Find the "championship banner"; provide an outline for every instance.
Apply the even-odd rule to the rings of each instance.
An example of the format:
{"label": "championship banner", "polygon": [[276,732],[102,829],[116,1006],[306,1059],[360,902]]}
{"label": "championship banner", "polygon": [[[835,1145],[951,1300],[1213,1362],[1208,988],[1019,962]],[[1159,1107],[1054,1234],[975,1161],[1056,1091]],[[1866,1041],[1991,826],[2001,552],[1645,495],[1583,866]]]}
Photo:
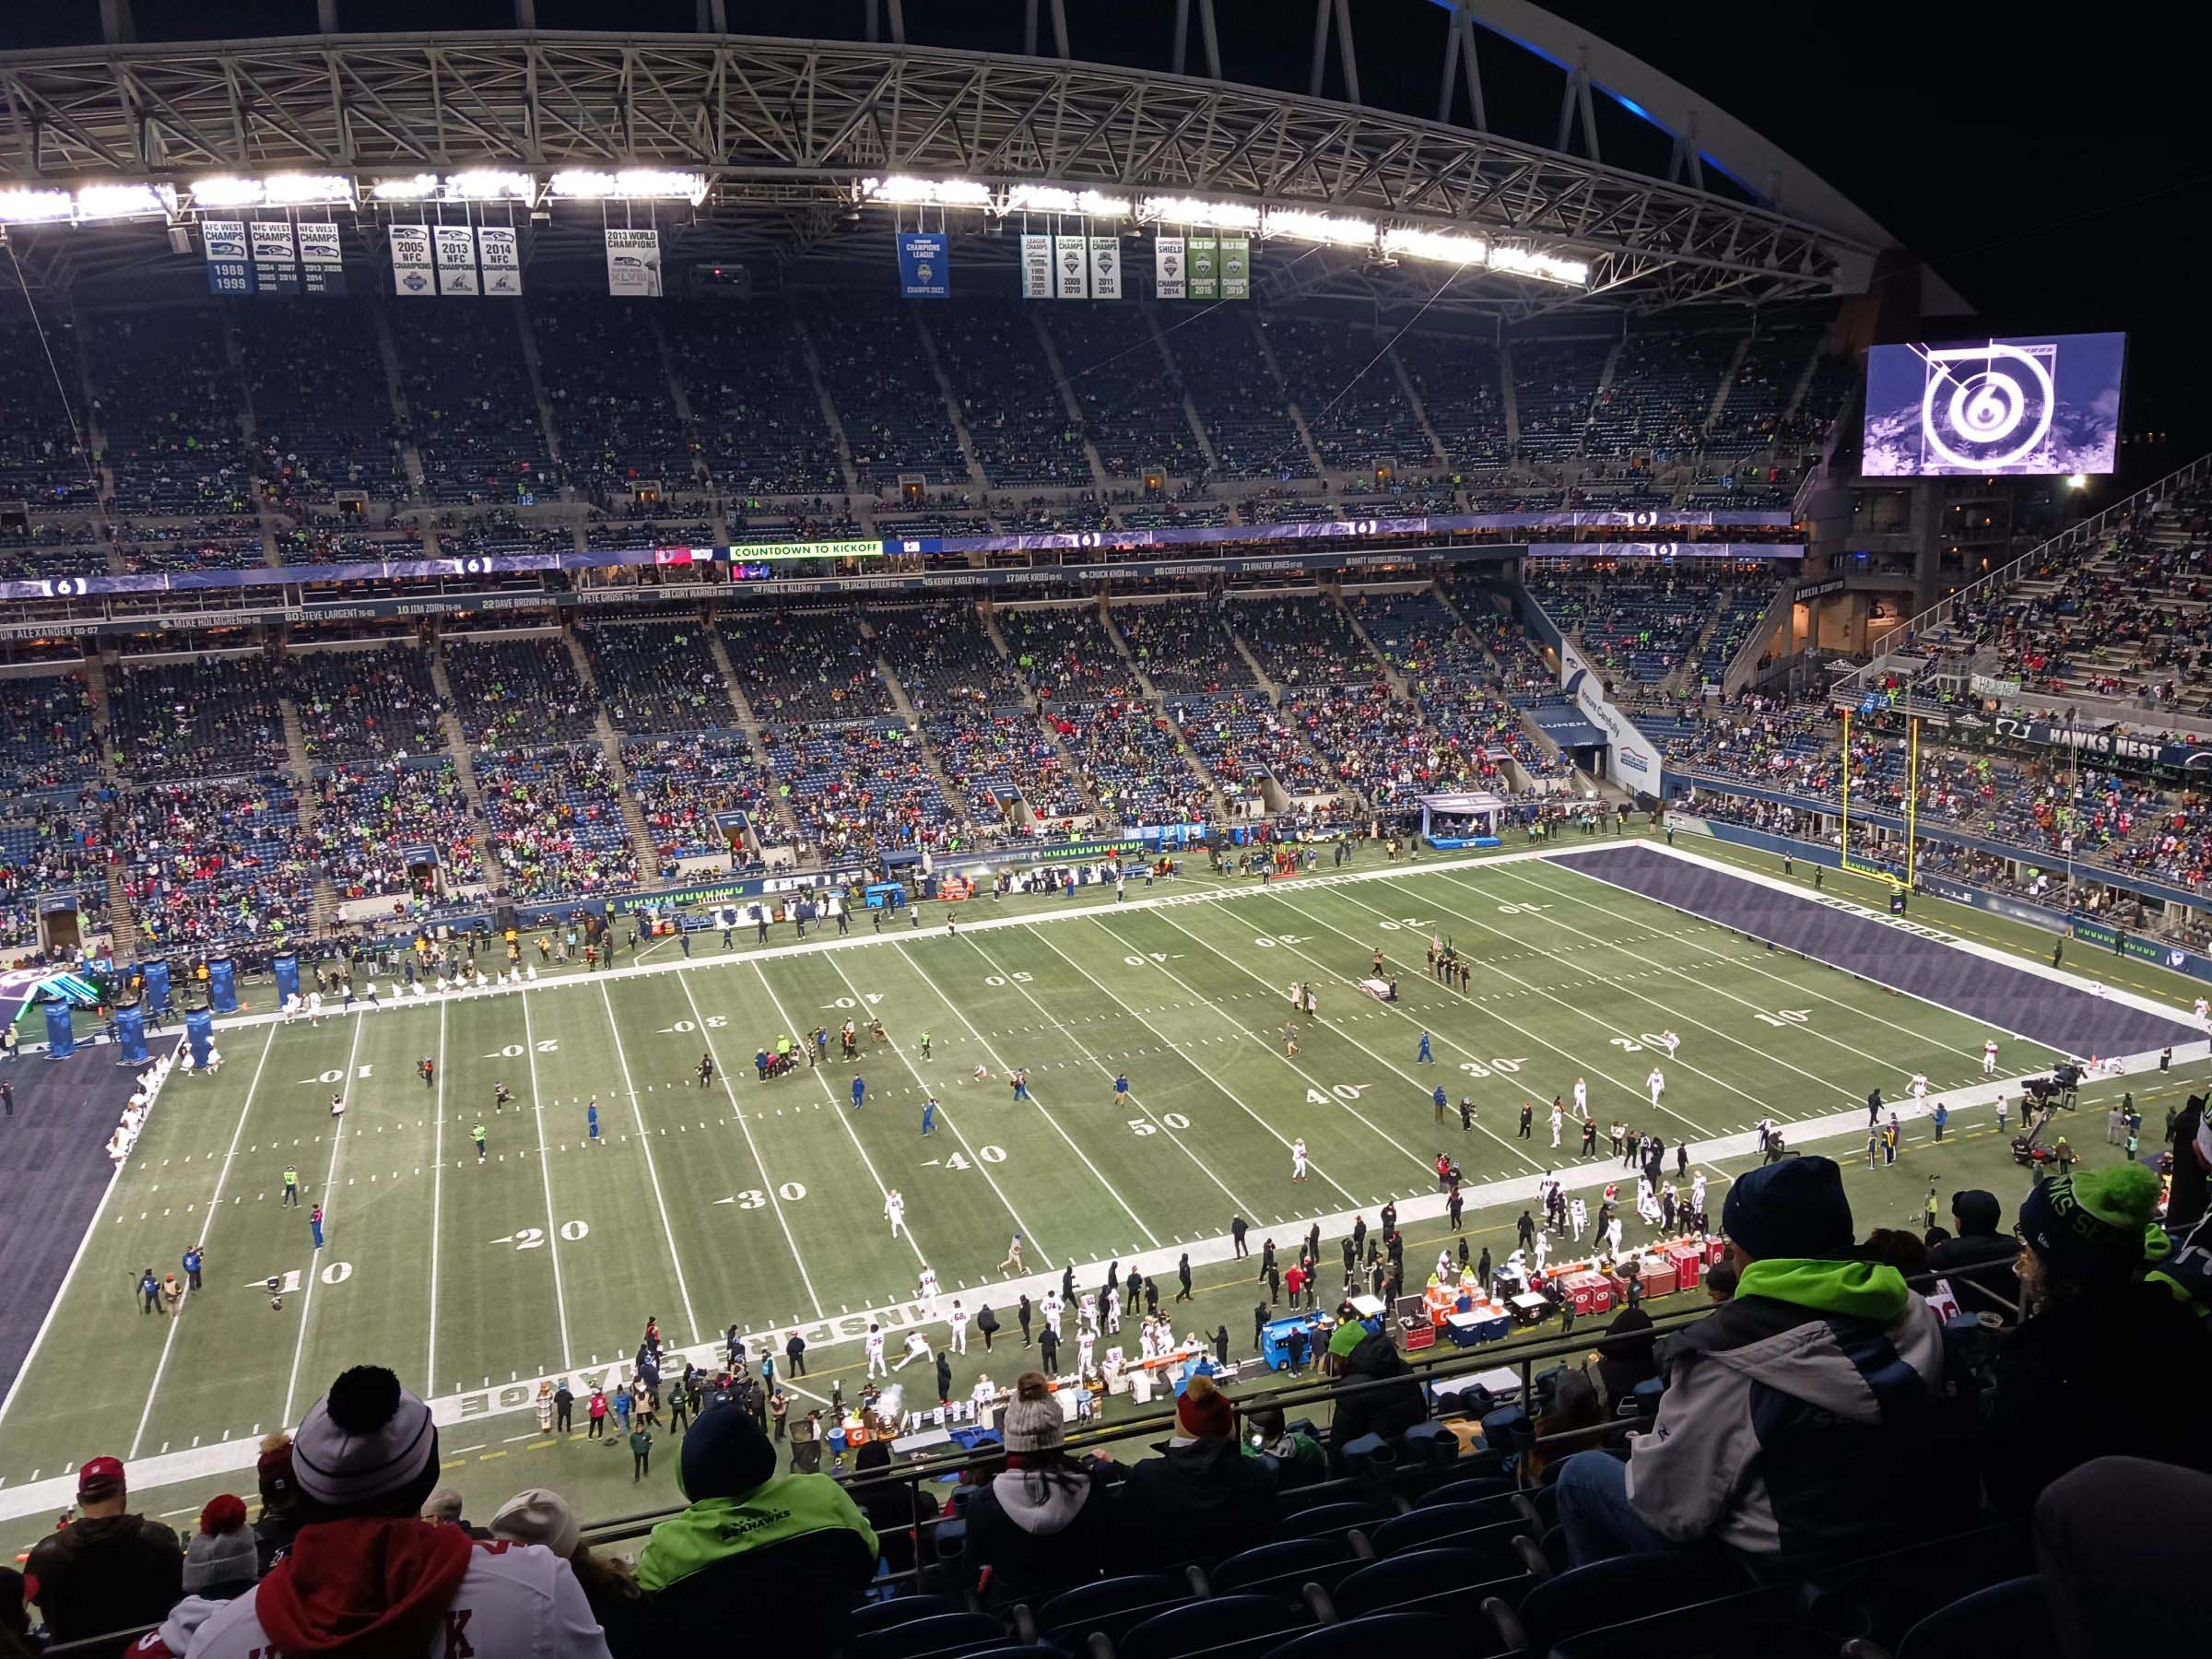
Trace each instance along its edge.
{"label": "championship banner", "polygon": [[1020,238],[1022,290],[1023,298],[1032,300],[1051,299],[1053,295],[1053,259],[1050,235],[1025,233]]}
{"label": "championship banner", "polygon": [[664,294],[658,229],[631,229],[609,228],[605,231],[609,294],[616,297],[660,297]]}
{"label": "championship banner", "polygon": [[439,294],[445,296],[477,296],[482,293],[477,262],[475,227],[441,225],[434,228]]}
{"label": "championship banner", "polygon": [[906,299],[949,299],[948,237],[943,232],[896,232],[895,237],[901,296]]}
{"label": "championship banner", "polygon": [[253,280],[244,221],[206,219],[201,224],[204,251],[210,292],[220,295],[242,295],[253,292]]}
{"label": "championship banner", "polygon": [[1159,300],[1181,300],[1186,297],[1185,247],[1182,235],[1163,235],[1155,237],[1155,297]]}
{"label": "championship banner", "polygon": [[1087,299],[1088,246],[1086,237],[1060,235],[1054,238],[1056,296],[1060,300]]}
{"label": "championship banner", "polygon": [[339,225],[333,222],[307,222],[297,227],[304,293],[313,296],[343,296],[347,290]]}
{"label": "championship banner", "polygon": [[1241,236],[1219,238],[1220,262],[1220,297],[1223,300],[1250,299],[1250,241],[1248,237]]}
{"label": "championship banner", "polygon": [[407,225],[394,224],[388,228],[395,294],[403,297],[433,295],[436,291],[433,275],[429,227],[419,224]]}
{"label": "championship banner", "polygon": [[301,280],[292,227],[288,220],[253,220],[248,226],[256,287],[263,293],[298,295],[301,290]]}
{"label": "championship banner", "polygon": [[1217,237],[1192,234],[1187,241],[1188,297],[1194,300],[1212,300],[1219,298],[1219,245]]}
{"label": "championship banner", "polygon": [[1121,241],[1115,236],[1093,236],[1088,239],[1090,295],[1094,300],[1117,300],[1122,298]]}
{"label": "championship banner", "polygon": [[484,226],[478,229],[477,235],[482,274],[482,292],[488,297],[520,297],[523,291],[519,253],[518,233],[511,227]]}

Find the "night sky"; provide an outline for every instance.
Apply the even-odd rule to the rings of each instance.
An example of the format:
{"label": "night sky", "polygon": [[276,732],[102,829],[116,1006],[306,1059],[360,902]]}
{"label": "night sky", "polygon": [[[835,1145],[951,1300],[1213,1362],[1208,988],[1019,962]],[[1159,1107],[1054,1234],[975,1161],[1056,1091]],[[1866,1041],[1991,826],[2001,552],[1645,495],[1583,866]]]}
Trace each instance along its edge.
{"label": "night sky", "polygon": [[[1764,0],[1704,0],[1693,6],[1631,6],[1620,0],[1550,0],[1551,11],[1606,37],[1726,109],[1829,180],[1942,272],[1982,314],[1967,333],[2123,329],[2131,335],[2123,473],[2153,475],[2212,449],[2212,403],[2198,383],[2206,356],[2194,289],[2212,263],[2212,155],[2194,55],[2146,23],[2099,32],[2097,15],[2039,26],[2036,14],[1873,0],[1850,7]],[[1432,116],[1445,14],[1429,0],[1354,0],[1363,96],[1371,103]],[[1229,77],[1303,90],[1312,18],[1312,0],[1218,0]],[[230,37],[312,31],[313,0],[133,0],[142,39],[206,38],[211,16]],[[1173,0],[1070,0],[1076,57],[1162,65]],[[1019,51],[1023,0],[907,0],[912,37],[935,44]],[[339,0],[340,27],[359,30],[512,28],[512,0]],[[688,30],[695,0],[536,0],[541,29]],[[726,0],[732,29],[857,39],[864,0]],[[98,40],[96,0],[0,7],[0,46],[61,45]],[[1548,69],[1522,84],[1498,67],[1485,76],[1493,122],[1503,131],[1549,137],[1559,83]],[[1643,139],[1631,117],[1601,105],[1608,161]]]}

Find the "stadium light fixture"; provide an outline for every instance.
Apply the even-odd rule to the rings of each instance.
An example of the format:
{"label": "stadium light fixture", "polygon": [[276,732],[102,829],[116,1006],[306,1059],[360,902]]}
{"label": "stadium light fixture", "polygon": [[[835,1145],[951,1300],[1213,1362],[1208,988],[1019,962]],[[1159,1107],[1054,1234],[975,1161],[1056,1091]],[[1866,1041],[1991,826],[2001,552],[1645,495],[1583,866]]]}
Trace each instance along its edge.
{"label": "stadium light fixture", "polygon": [[530,174],[495,170],[473,170],[449,175],[445,182],[445,193],[451,198],[464,200],[491,200],[509,198],[528,201],[535,199],[536,192],[535,181]]}
{"label": "stadium light fixture", "polygon": [[1465,265],[1481,265],[1487,264],[1489,244],[1478,237],[1406,227],[1390,227],[1382,231],[1382,247],[1386,254]]}
{"label": "stadium light fixture", "polygon": [[999,216],[1018,212],[1078,214],[1096,218],[1124,218],[1135,210],[1135,206],[1128,198],[1113,196],[1091,189],[1078,193],[1062,187],[1041,185],[1018,185],[1007,190],[993,207]]}
{"label": "stadium light fixture", "polygon": [[168,185],[133,184],[102,184],[84,186],[76,194],[76,216],[81,220],[174,214],[177,193]]}
{"label": "stadium light fixture", "polygon": [[0,224],[22,224],[44,222],[71,218],[75,208],[73,198],[67,191],[12,188],[0,191]]}
{"label": "stadium light fixture", "polygon": [[630,200],[681,199],[696,205],[705,198],[707,184],[704,175],[695,172],[646,169],[635,169],[612,172],[570,169],[554,174],[547,182],[550,194],[566,199],[617,199]]}
{"label": "stadium light fixture", "polygon": [[1261,222],[1260,209],[1243,204],[1209,202],[1194,198],[1157,196],[1145,198],[1138,206],[1141,219],[1180,225],[1248,230],[1257,229]]}
{"label": "stadium light fixture", "polygon": [[1262,219],[1262,235],[1268,237],[1285,236],[1296,240],[1343,247],[1372,247],[1378,232],[1372,222],[1349,217],[1325,215],[1293,209],[1269,209]]}
{"label": "stadium light fixture", "polygon": [[371,197],[379,202],[415,201],[428,199],[435,194],[439,186],[437,175],[430,173],[419,173],[411,177],[382,179],[374,182],[370,191]]}
{"label": "stadium light fixture", "polygon": [[1588,264],[1533,250],[1494,247],[1489,250],[1488,263],[1489,268],[1575,287],[1586,287],[1589,279]]}
{"label": "stadium light fixture", "polygon": [[987,207],[993,204],[990,187],[971,180],[928,180],[900,174],[881,179],[863,179],[860,189],[863,198],[875,203],[890,205],[930,204],[957,206]]}

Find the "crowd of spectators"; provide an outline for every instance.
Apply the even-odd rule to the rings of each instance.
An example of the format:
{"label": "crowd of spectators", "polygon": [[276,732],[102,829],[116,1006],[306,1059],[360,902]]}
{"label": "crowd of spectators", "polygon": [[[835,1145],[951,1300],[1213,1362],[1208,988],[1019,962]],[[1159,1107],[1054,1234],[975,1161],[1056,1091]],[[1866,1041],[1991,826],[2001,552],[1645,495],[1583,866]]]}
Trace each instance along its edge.
{"label": "crowd of spectators", "polygon": [[385,644],[360,650],[291,653],[285,660],[285,688],[296,712],[310,760],[384,759],[423,755],[441,749],[444,740],[441,706],[427,653],[411,642]]}
{"label": "crowd of spectators", "polygon": [[594,742],[568,747],[522,747],[477,754],[472,760],[491,854],[502,869],[509,896],[524,901],[565,895],[594,896],[632,889],[639,884],[638,853],[626,824],[605,749]]}
{"label": "crowd of spectators", "polygon": [[141,935],[164,946],[205,945],[290,935],[304,937],[312,916],[314,864],[299,827],[299,803],[289,779],[277,773],[217,782],[172,782],[130,793],[102,808],[103,834],[128,867],[124,888]]}
{"label": "crowd of spectators", "polygon": [[892,706],[872,655],[850,612],[769,610],[721,617],[716,623],[754,717],[764,724],[797,720],[841,721],[885,714]]}
{"label": "crowd of spectators", "polygon": [[693,482],[699,441],[676,411],[667,373],[651,334],[641,338],[637,320],[594,293],[537,293],[529,300],[531,329],[537,353],[539,376],[559,442],[563,476],[594,498],[617,498],[644,480],[678,489]]}
{"label": "crowd of spectators", "polygon": [[72,788],[96,774],[99,759],[95,703],[89,685],[81,671],[20,677],[0,677],[0,729],[7,733],[7,742],[0,750],[0,780],[13,798],[32,792]]}
{"label": "crowd of spectators", "polygon": [[372,328],[335,325],[327,299],[261,297],[252,308],[251,325],[238,329],[238,343],[260,457],[263,499],[280,512],[297,512],[331,501],[336,490],[357,491],[374,500],[391,500],[406,493],[400,439],[376,333]]}
{"label": "crowd of spectators", "polygon": [[548,494],[556,487],[513,308],[502,302],[390,307],[389,317],[414,441],[422,461],[425,489],[439,502],[511,504],[526,495]]}
{"label": "crowd of spectators", "polygon": [[1257,682],[1230,630],[1229,616],[1219,601],[1126,603],[1112,606],[1109,621],[1120,629],[1137,668],[1165,695],[1206,695],[1253,687]]}
{"label": "crowd of spectators", "polygon": [[1239,307],[1204,309],[1178,321],[1166,333],[1167,343],[1213,451],[1215,476],[1253,478],[1310,476],[1312,468],[1292,420],[1287,397],[1262,359],[1253,319]]}
{"label": "crowd of spectators", "polygon": [[[1167,474],[1186,477],[1205,471],[1204,457],[1183,410],[1183,385],[1142,318],[1132,318],[1112,306],[1053,307],[1045,320],[1061,368],[1083,414],[1084,427],[1110,478],[1136,479],[1147,467],[1161,467]],[[1136,527],[1124,512],[1124,523]]]}
{"label": "crowd of spectators", "polygon": [[563,637],[550,632],[524,638],[457,637],[443,642],[443,661],[459,720],[478,747],[574,742],[595,730],[595,710]]}
{"label": "crowd of spectators", "polygon": [[126,662],[109,671],[110,740],[121,772],[142,781],[269,774],[286,764],[287,747],[281,702],[285,681],[278,665],[267,656],[241,653],[135,665]]}
{"label": "crowd of spectators", "polygon": [[788,842],[772,803],[777,783],[757,760],[747,738],[734,731],[704,731],[624,741],[621,757],[664,877],[675,875],[678,860],[712,856],[731,858],[735,868],[749,868],[756,861],[743,852],[728,820],[739,815],[763,848]]}
{"label": "crowd of spectators", "polygon": [[111,500],[120,512],[147,516],[253,514],[254,465],[245,445],[241,391],[229,359],[222,313],[206,306],[177,306],[144,313],[113,315],[82,335],[93,399],[92,411],[104,441],[102,455],[112,476]]}
{"label": "crowd of spectators", "polygon": [[953,393],[976,460],[993,488],[1088,486],[1090,478],[1079,421],[1068,412],[1037,333],[1033,310],[990,302],[957,302],[930,309],[927,321],[943,371]]}
{"label": "crowd of spectators", "polygon": [[799,826],[803,851],[817,850],[831,861],[849,855],[875,855],[896,851],[955,850],[965,838],[966,823],[946,798],[932,774],[919,737],[897,716],[884,716],[872,721],[763,726],[770,764]]}
{"label": "crowd of spectators", "polygon": [[733,725],[737,718],[713,655],[706,624],[694,618],[672,618],[635,623],[621,622],[578,628],[577,634],[592,668],[601,703],[618,730],[634,733],[695,731]]}
{"label": "crowd of spectators", "polygon": [[1370,472],[1382,463],[1417,468],[1431,464],[1434,454],[1388,361],[1376,361],[1385,352],[1388,336],[1345,324],[1278,318],[1263,312],[1260,323],[1291,400],[1297,405],[1325,467]]}
{"label": "crowd of spectators", "polygon": [[738,499],[842,491],[836,441],[823,411],[788,302],[762,295],[743,304],[706,303],[665,308],[665,323],[671,359],[696,422],[707,470],[719,488]]}
{"label": "crowd of spectators", "polygon": [[850,295],[841,298],[834,318],[823,317],[808,330],[861,486],[882,493],[896,490],[901,474],[917,474],[931,485],[966,484],[970,476],[943,393],[919,334],[912,307],[899,300]]}
{"label": "crowd of spectators", "polygon": [[318,805],[313,835],[319,871],[339,900],[409,894],[429,905],[441,901],[443,894],[413,876],[408,855],[414,849],[427,849],[446,887],[473,887],[485,879],[477,821],[453,760],[442,755],[417,762],[350,760],[318,771],[312,783]]}

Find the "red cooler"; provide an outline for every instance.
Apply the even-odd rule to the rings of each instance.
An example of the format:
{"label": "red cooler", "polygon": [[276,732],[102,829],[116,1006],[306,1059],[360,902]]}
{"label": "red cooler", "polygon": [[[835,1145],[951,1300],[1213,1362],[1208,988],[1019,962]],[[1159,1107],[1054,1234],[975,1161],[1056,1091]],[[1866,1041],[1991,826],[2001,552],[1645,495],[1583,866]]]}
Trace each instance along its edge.
{"label": "red cooler", "polygon": [[1724,1258],[1726,1253],[1726,1241],[1716,1235],[1705,1241],[1706,1263],[1710,1265],[1719,1265]]}
{"label": "red cooler", "polygon": [[1703,1248],[1696,1244],[1678,1244],[1668,1248],[1666,1253],[1675,1263],[1677,1277],[1677,1288],[1684,1290],[1696,1289],[1700,1284],[1704,1264]]}
{"label": "red cooler", "polygon": [[1645,1255],[1641,1261],[1643,1293],[1647,1298],[1672,1294],[1678,1287],[1677,1268],[1671,1255],[1662,1252]]}

